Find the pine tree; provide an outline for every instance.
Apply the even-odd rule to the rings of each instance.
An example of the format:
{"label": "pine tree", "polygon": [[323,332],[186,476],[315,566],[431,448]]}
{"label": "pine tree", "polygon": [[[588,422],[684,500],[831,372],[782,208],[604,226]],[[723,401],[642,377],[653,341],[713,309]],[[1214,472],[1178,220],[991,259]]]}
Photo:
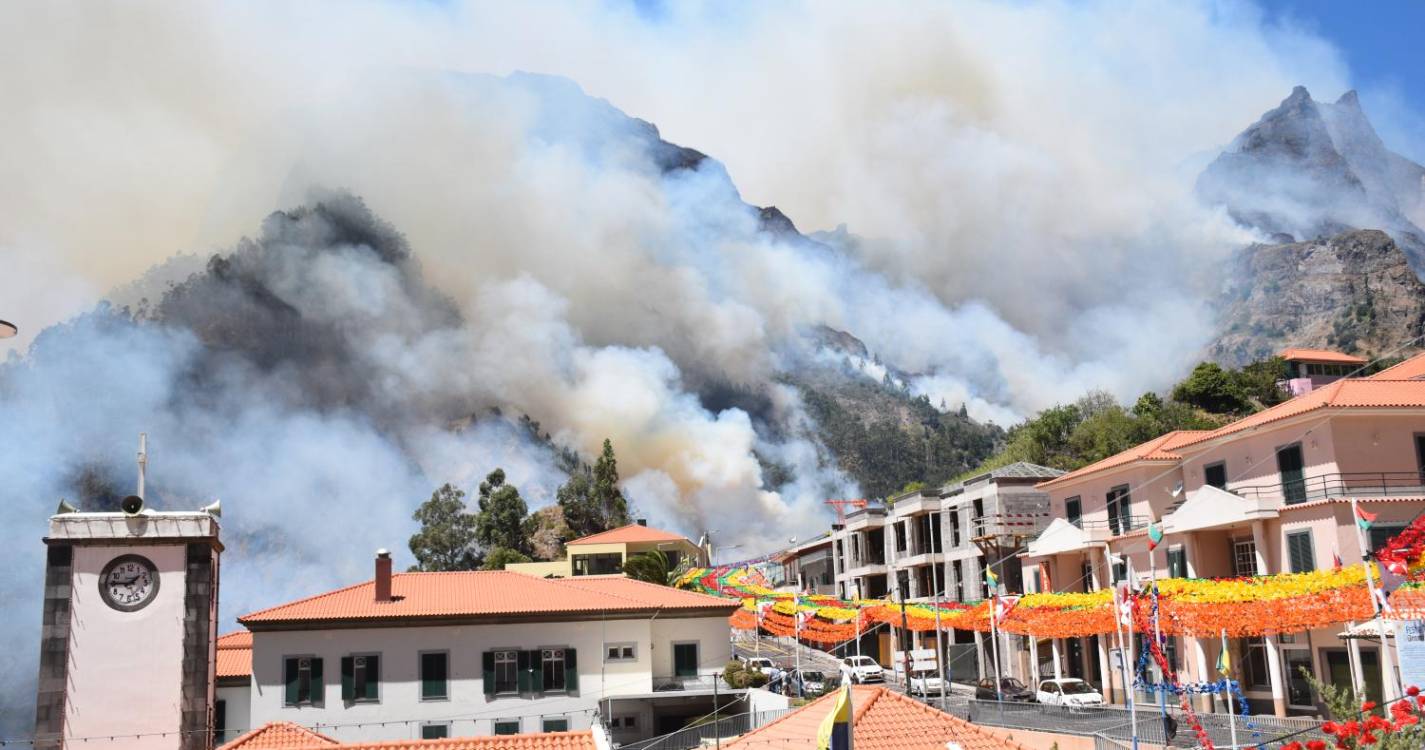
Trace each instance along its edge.
{"label": "pine tree", "polygon": [[473,570],[480,566],[480,558],[476,532],[476,516],[468,511],[463,501],[465,493],[447,482],[414,512],[413,519],[421,524],[420,530],[409,539],[408,545],[417,562],[411,569],[421,571]]}
{"label": "pine tree", "polygon": [[529,544],[524,533],[524,523],[528,508],[515,486],[506,483],[506,477],[502,469],[496,467],[479,486],[479,512],[476,518],[476,539],[490,551],[501,548],[527,555]]}
{"label": "pine tree", "polygon": [[610,440],[606,439],[600,456],[592,469],[586,466],[576,469],[565,484],[558,489],[556,497],[571,534],[580,537],[625,525],[630,522],[627,503],[618,486],[619,479],[615,454]]}

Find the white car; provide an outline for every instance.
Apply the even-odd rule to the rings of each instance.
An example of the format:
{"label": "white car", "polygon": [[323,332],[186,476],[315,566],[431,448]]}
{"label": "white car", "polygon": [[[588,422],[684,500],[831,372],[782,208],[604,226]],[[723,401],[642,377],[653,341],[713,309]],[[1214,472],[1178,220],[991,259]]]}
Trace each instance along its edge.
{"label": "white car", "polygon": [[845,657],[842,662],[847,668],[852,682],[859,684],[870,682],[884,682],[885,677],[883,668],[871,657],[862,655]]}
{"label": "white car", "polygon": [[1037,693],[1037,702],[1047,705],[1057,705],[1069,707],[1098,706],[1104,703],[1102,694],[1090,684],[1076,678],[1048,679],[1040,683]]}
{"label": "white car", "polygon": [[932,669],[912,670],[910,680],[910,689],[913,694],[924,696],[938,695],[941,690],[942,683],[937,670]]}
{"label": "white car", "polygon": [[770,673],[775,663],[771,659],[764,657],[749,657],[744,660],[745,667],[750,670],[759,671],[765,673]]}

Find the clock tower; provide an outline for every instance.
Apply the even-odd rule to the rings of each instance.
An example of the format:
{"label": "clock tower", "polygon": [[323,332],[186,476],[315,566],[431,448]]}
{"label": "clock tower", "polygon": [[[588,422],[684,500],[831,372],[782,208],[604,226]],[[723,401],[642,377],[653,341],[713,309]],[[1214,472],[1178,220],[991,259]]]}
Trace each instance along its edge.
{"label": "clock tower", "polygon": [[96,746],[108,749],[165,748],[172,750],[204,750],[211,749],[220,543],[217,505],[195,512],[157,512],[143,508],[142,498],[133,495],[122,501],[123,512],[79,512],[65,502],[49,521],[40,665],[35,730],[37,748],[81,747],[100,738]]}

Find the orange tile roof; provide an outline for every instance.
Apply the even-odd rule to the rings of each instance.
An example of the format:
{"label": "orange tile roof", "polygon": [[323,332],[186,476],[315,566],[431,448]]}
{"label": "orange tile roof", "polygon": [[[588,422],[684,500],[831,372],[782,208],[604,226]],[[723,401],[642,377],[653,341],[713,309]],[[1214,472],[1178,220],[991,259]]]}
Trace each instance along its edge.
{"label": "orange tile roof", "polygon": [[242,678],[251,676],[252,650],[252,632],[242,630],[219,636],[216,645],[216,677],[220,679],[227,678]]}
{"label": "orange tile roof", "polygon": [[1377,373],[1367,379],[1386,380],[1401,380],[1425,378],[1425,352],[1422,352]]}
{"label": "orange tile roof", "polygon": [[392,576],[393,601],[375,602],[373,580],[241,616],[238,621],[249,628],[273,623],[453,619],[609,613],[647,614],[652,612],[721,615],[729,614],[739,606],[739,602],[617,576],[585,576],[563,579],[536,578],[511,571],[403,572]]}
{"label": "orange tile roof", "polygon": [[1303,361],[1307,362],[1345,364],[1363,365],[1368,361],[1363,358],[1329,350],[1301,348],[1288,348],[1281,351],[1278,356],[1285,360]]}
{"label": "orange tile roof", "polygon": [[[443,750],[594,750],[596,747],[591,730],[582,731],[463,737],[421,740],[417,739],[376,741],[355,743],[337,743],[333,745],[312,745],[310,750]],[[300,750],[309,750],[303,746]]]}
{"label": "orange tile roof", "polygon": [[271,722],[250,731],[221,746],[222,750],[292,750],[296,748],[328,748],[338,744],[336,740],[291,722]]}
{"label": "orange tile roof", "polygon": [[1194,441],[1212,431],[1200,430],[1175,430],[1135,446],[1129,449],[1037,485],[1041,488],[1061,485],[1095,473],[1141,461],[1166,462],[1181,460],[1181,456],[1174,452],[1176,448]]}
{"label": "orange tile roof", "polygon": [[682,535],[635,523],[586,536],[566,543],[566,547],[570,546],[588,544],[608,544],[671,541],[691,541]]}
{"label": "orange tile roof", "polygon": [[[853,746],[861,750],[945,750],[948,742],[955,742],[964,750],[1027,750],[1022,744],[998,737],[968,722],[880,686],[853,686],[852,691],[853,717]],[[816,748],[817,734],[821,723],[834,706],[837,693],[832,693],[770,723],[723,744],[726,749],[752,750],[760,746]]]}
{"label": "orange tile roof", "polygon": [[1216,439],[1318,411],[1344,409],[1399,408],[1425,408],[1425,380],[1381,380],[1370,378],[1339,380],[1305,394],[1198,436],[1178,446],[1179,448]]}

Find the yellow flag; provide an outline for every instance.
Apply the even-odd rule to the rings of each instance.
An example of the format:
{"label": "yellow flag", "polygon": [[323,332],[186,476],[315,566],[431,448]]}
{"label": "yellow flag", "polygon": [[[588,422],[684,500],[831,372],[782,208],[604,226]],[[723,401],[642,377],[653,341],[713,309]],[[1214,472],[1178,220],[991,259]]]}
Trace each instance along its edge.
{"label": "yellow flag", "polygon": [[853,733],[852,716],[851,687],[848,683],[843,685],[831,710],[820,725],[817,737],[817,750],[852,750],[852,739]]}

